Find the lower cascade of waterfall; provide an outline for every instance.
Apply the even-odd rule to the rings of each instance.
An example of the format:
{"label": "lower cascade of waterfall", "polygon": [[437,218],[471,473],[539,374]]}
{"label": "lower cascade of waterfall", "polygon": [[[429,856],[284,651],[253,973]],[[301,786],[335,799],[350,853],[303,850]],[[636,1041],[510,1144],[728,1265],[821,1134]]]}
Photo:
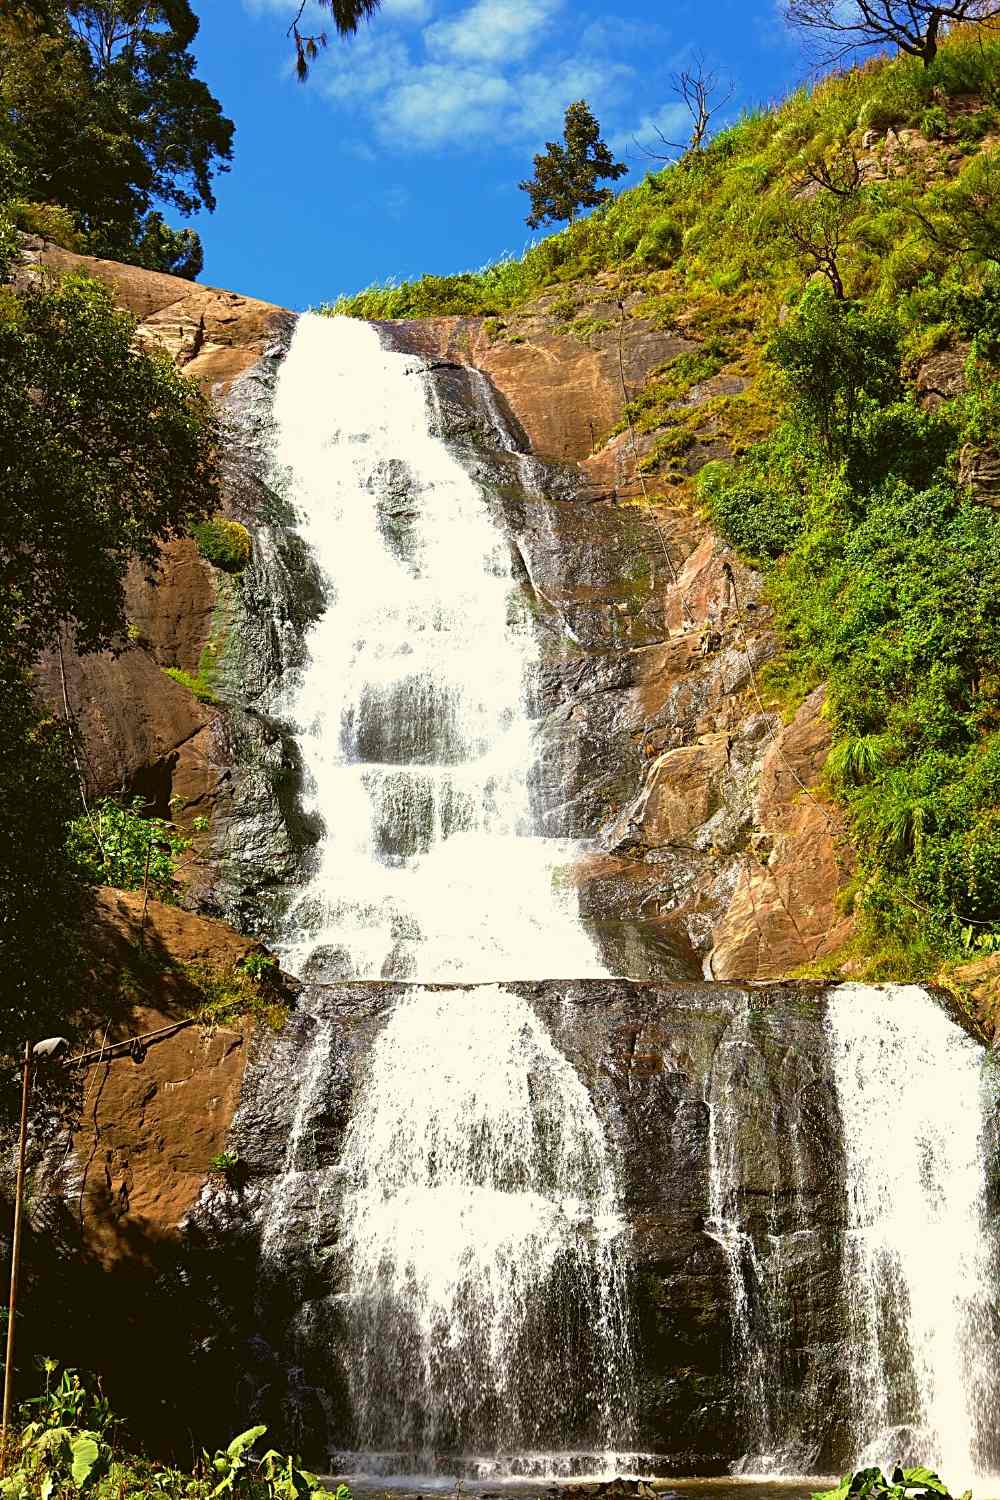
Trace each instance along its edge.
{"label": "lower cascade of waterfall", "polygon": [[587,1091],[525,1000],[497,986],[470,990],[410,992],[376,1040],[368,1073],[354,1107],[343,1150],[346,1359],[358,1442],[368,1453],[395,1448],[423,1467],[444,1452],[523,1455],[534,1450],[610,1449],[629,1435],[631,1364],[627,1285],[627,1228],[620,1216],[604,1136]]}
{"label": "lower cascade of waterfall", "polygon": [[967,1478],[988,1470],[997,1458],[997,1246],[987,1207],[983,1050],[921,988],[845,986],[831,997],[827,1015],[846,1154],[848,1211],[843,1277],[849,1328],[847,1349],[852,1445],[860,1463],[905,1461],[936,1466],[957,1493]]}

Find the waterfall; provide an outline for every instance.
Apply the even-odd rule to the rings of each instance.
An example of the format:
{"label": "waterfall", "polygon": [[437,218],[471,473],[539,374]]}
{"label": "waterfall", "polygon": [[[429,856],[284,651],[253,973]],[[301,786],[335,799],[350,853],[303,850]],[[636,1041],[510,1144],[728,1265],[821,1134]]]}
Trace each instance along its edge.
{"label": "waterfall", "polygon": [[400,1446],[412,1456],[478,1450],[506,1456],[544,1447],[563,1453],[582,1442],[604,1449],[628,1435],[630,1358],[626,1291],[625,1226],[617,1211],[615,1182],[600,1124],[584,1084],[523,998],[496,986],[472,990],[412,991],[377,1038],[340,1158],[347,1189],[343,1212],[348,1375],[360,1443],[368,1451]]}
{"label": "waterfall", "polygon": [[[540,658],[505,536],[491,517],[489,500],[439,435],[443,417],[420,359],[386,350],[370,324],[306,315],[299,320],[274,391],[271,481],[288,502],[324,584],[326,609],[305,640],[307,660],[273,710],[293,726],[306,774],[306,806],[323,828],[313,867],[290,908],[279,947],[285,967],[311,981],[416,977],[425,983],[605,974],[564,871],[577,853],[573,843],[537,836],[528,799],[535,727],[528,708]],[[296,1061],[283,1168],[259,1205],[263,1256],[276,1264],[302,1237],[311,1199],[316,1220],[337,1206],[335,1310],[353,1428],[366,1468],[380,1467],[377,1450],[406,1450],[396,1462],[434,1467],[442,1453],[500,1455],[556,1450],[538,1462],[542,1473],[570,1465],[573,1446],[595,1456],[629,1433],[632,1364],[627,1310],[627,1239],[602,1129],[585,1085],[526,1001],[490,982],[476,990],[402,990],[356,1083],[340,1160],[318,1166],[309,1129],[333,1067],[329,1018],[320,992],[304,992],[312,1024],[310,1050]],[[513,441],[486,383],[477,394],[497,447],[512,453]]]}
{"label": "waterfall", "polygon": [[737,1470],[756,1475],[811,1472],[821,1447],[821,1403],[813,1361],[800,1359],[798,1368],[789,1349],[793,1303],[809,1296],[809,1258],[816,1244],[807,1206],[810,1198],[809,1136],[815,1146],[815,1126],[804,1119],[815,1075],[806,1072],[789,1036],[785,1043],[780,1092],[775,1092],[754,1021],[766,1039],[765,1018],[753,1012],[748,995],[737,999],[735,1014],[717,1048],[707,1082],[709,1199],[704,1231],[721,1247],[725,1257],[731,1330],[730,1369],[738,1391],[745,1451]]}
{"label": "waterfall", "polygon": [[[274,480],[292,504],[327,591],[327,609],[307,638],[308,660],[278,711],[295,725],[307,779],[307,805],[324,826],[314,871],[292,906],[280,946],[285,967],[312,978],[411,978],[454,981],[605,973],[579,918],[575,892],[560,872],[573,861],[573,845],[535,836],[529,804],[533,725],[526,706],[539,651],[514,583],[509,545],[491,518],[484,496],[435,430],[423,360],[383,349],[376,328],[354,320],[304,315],[299,321],[274,392]],[[509,434],[498,424],[497,441],[509,448]]]}
{"label": "waterfall", "polygon": [[955,1492],[995,1457],[996,1375],[988,1369],[995,1357],[995,1257],[986,1216],[985,1145],[982,1050],[923,990],[915,987],[845,985],[830,996],[828,1018],[847,1165],[848,1211],[844,1273],[849,1325],[848,1357],[852,1447],[859,1461],[890,1463],[900,1459],[936,1466]]}

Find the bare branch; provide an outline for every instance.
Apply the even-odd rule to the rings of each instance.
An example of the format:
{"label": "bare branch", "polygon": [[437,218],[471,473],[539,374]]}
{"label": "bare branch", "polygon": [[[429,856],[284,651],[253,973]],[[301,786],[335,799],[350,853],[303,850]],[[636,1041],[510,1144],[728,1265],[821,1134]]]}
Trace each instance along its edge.
{"label": "bare branch", "polygon": [[863,50],[891,45],[908,54],[920,58],[927,67],[934,61],[941,41],[949,26],[960,22],[979,21],[991,22],[1000,19],[1000,0],[784,0],[783,10],[786,21],[794,29],[817,38],[819,43],[819,60],[827,64],[840,63]]}
{"label": "bare branch", "polygon": [[[671,77],[671,89],[685,107],[692,121],[691,135],[686,143],[670,141],[657,126],[653,127],[661,143],[673,153],[679,152],[683,156],[699,154],[707,143],[712,118],[731,101],[735,93],[735,84],[730,80],[720,81],[719,76],[708,68],[703,55],[696,53],[691,67]],[[652,151],[635,140],[638,149],[652,160],[673,161],[675,157]]]}

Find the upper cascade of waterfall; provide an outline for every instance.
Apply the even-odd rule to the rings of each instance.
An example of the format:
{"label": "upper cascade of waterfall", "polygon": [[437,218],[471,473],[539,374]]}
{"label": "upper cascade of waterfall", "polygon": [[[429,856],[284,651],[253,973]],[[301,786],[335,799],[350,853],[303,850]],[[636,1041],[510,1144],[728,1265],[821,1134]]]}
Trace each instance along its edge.
{"label": "upper cascade of waterfall", "polygon": [[306,801],[324,827],[312,876],[290,912],[281,946],[283,963],[294,972],[327,979],[393,977],[451,981],[564,975],[599,976],[606,972],[579,919],[575,890],[559,873],[573,861],[574,846],[536,834],[528,796],[534,726],[526,704],[539,653],[512,571],[509,546],[491,517],[483,494],[436,431],[433,391],[420,358],[383,349],[376,328],[359,321],[307,314],[300,318],[278,378],[273,408],[272,480],[293,506],[326,587],[326,610],[307,638],[308,660],[277,706],[296,728],[306,774]]}

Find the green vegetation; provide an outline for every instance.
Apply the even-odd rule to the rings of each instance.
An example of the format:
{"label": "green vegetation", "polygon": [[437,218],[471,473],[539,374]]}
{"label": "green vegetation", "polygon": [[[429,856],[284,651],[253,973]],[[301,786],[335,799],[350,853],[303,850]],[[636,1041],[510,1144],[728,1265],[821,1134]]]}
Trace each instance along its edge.
{"label": "green vegetation", "polygon": [[627,166],[614,160],[600,135],[600,126],[585,100],[580,100],[570,105],[565,112],[563,144],[548,141],[545,152],[533,157],[534,177],[519,183],[519,188],[529,194],[531,211],[525,222],[530,228],[537,228],[544,224],[574,219],[580,209],[593,208],[609,200],[613,194],[609,186],[599,187],[598,182],[617,180],[628,172]]}
{"label": "green vegetation", "polygon": [[200,661],[198,673],[194,676],[180,668],[163,668],[164,674],[183,687],[202,703],[212,705],[217,703],[210,671],[204,669]]}
{"label": "green vegetation", "polygon": [[17,201],[16,221],[68,246],[188,277],[196,277],[202,266],[201,242],[195,231],[170,229],[153,202],[167,202],[184,216],[216,206],[210,182],[215,171],[227,169],[234,127],[203,82],[196,78],[191,50],[199,25],[186,0],[156,0],[137,6],[102,0],[67,5],[39,0],[5,8],[0,24],[0,151],[6,164],[6,197]]}
{"label": "green vegetation", "polygon": [[202,963],[187,965],[180,970],[185,980],[198,997],[195,1015],[204,1024],[226,1023],[248,1015],[274,1031],[280,1031],[288,1020],[289,998],[282,986],[281,974],[275,958],[259,953],[250,953],[230,969]]}
{"label": "green vegetation", "polygon": [[[70,823],[67,850],[73,869],[82,879],[126,890],[145,888],[162,900],[173,900],[179,860],[190,847],[190,840],[182,835],[175,825],[159,818],[144,816],[142,799],[136,798],[128,807],[107,799]],[[207,825],[207,819],[195,819],[195,828],[201,832]]]}
{"label": "green vegetation", "polygon": [[252,548],[250,534],[240,522],[217,515],[194,525],[192,529],[200,554],[216,567],[231,573],[241,572],[250,560]]}
{"label": "green vegetation", "polygon": [[[924,1467],[901,1468],[896,1466],[890,1480],[876,1467],[867,1468],[845,1476],[839,1485],[828,1491],[815,1493],[811,1500],[916,1500],[918,1496],[923,1500],[938,1496],[951,1500],[949,1489],[936,1473]],[[971,1500],[971,1491],[965,1491],[960,1500]]]}
{"label": "green vegetation", "polygon": [[250,1428],[212,1455],[204,1451],[193,1471],[186,1473],[128,1451],[121,1434],[121,1426],[99,1389],[94,1395],[74,1370],[65,1371],[55,1388],[50,1385],[56,1362],[45,1360],[46,1394],[20,1407],[20,1420],[0,1489],[3,1500],[67,1500],[85,1493],[97,1500],[154,1500],[154,1496],[177,1500],[211,1500],[228,1495],[237,1500],[352,1500],[348,1488],[342,1484],[332,1493],[294,1457],[271,1449],[259,1454],[254,1451],[268,1430],[263,1424]]}
{"label": "green vegetation", "polygon": [[0,496],[0,726],[4,746],[0,776],[0,1054],[17,1047],[27,1032],[67,1029],[64,996],[79,989],[77,853],[84,864],[99,857],[85,847],[94,830],[77,827],[70,837],[74,858],[66,854],[67,824],[81,811],[78,789],[84,770],[71,722],[42,708],[33,694],[32,668],[45,651],[58,699],[66,652],[114,648],[127,639],[123,582],[132,559],[151,564],[162,540],[181,533],[215,508],[217,427],[210,405],[167,359],[133,347],[134,319],[116,311],[105,288],[79,277],[15,288],[6,278],[14,251],[13,216],[0,179],[0,468],[6,477]]}
{"label": "green vegetation", "polygon": [[[848,895],[862,919],[862,955],[874,976],[931,971],[945,958],[995,950],[1000,938],[1000,627],[1000,513],[973,493],[977,460],[995,462],[1000,436],[1000,32],[972,25],[953,28],[927,66],[919,55],[877,60],[799,91],[777,109],[748,116],[706,145],[513,260],[477,273],[369,290],[337,302],[334,311],[372,317],[479,311],[504,319],[507,336],[517,331],[517,307],[548,288],[562,287],[576,318],[589,302],[627,296],[630,313],[683,333],[696,347],[664,366],[630,402],[628,420],[651,443],[642,461],[652,499],[703,505],[722,534],[763,567],[785,649],[767,687],[789,709],[823,681],[834,742],[826,779],[851,819],[860,868]],[[708,433],[725,439],[735,461],[708,464],[694,483],[692,455]],[[918,380],[930,356],[947,360],[953,373],[945,394],[928,398]],[[715,374],[740,377],[708,400],[690,394]]]}

